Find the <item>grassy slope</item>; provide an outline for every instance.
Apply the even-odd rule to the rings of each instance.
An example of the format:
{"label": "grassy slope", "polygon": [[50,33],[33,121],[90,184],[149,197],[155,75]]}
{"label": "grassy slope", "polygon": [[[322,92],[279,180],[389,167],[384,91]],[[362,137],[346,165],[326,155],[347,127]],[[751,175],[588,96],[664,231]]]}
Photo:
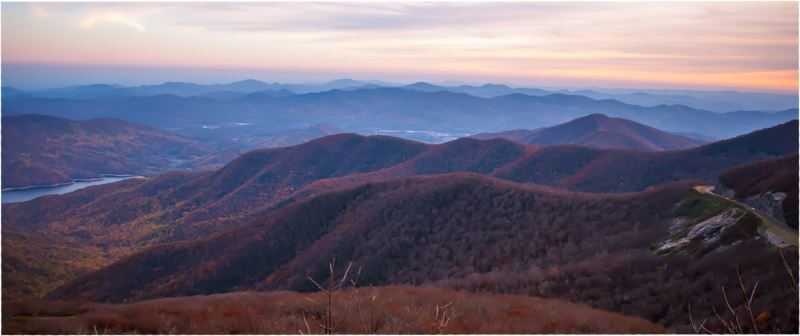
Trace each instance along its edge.
{"label": "grassy slope", "polygon": [[[366,287],[334,292],[332,296],[332,331],[338,333],[634,333],[657,333],[665,331],[662,327],[638,318],[624,316],[558,300],[506,295],[471,294],[438,288],[406,287]],[[322,292],[307,294],[282,292],[238,292],[215,295],[159,299],[120,305],[30,302],[9,304],[4,300],[3,333],[135,332],[152,333],[213,333],[217,334],[234,333],[323,333],[328,314],[327,296]]]}

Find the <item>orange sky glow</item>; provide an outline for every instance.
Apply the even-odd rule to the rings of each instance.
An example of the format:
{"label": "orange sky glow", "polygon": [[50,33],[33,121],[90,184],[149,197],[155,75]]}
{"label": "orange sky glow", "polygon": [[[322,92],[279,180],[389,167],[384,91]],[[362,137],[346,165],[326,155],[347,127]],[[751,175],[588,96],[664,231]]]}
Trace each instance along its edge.
{"label": "orange sky glow", "polygon": [[[519,85],[561,87],[620,87],[726,89],[785,92],[798,92],[798,4],[794,2],[755,2],[578,3],[546,2],[410,3],[373,2],[305,3],[216,3],[196,4],[120,3],[3,3],[2,8],[2,61],[5,67],[12,64],[78,66],[87,71],[105,71],[110,66],[127,66],[174,69],[177,75],[198,69],[229,69],[244,77],[298,82],[341,77],[395,81],[428,81],[499,82]],[[137,81],[158,80],[143,75]],[[16,77],[3,75],[5,81],[13,81]],[[247,69],[260,70],[247,77]],[[282,75],[271,78],[271,71]]]}

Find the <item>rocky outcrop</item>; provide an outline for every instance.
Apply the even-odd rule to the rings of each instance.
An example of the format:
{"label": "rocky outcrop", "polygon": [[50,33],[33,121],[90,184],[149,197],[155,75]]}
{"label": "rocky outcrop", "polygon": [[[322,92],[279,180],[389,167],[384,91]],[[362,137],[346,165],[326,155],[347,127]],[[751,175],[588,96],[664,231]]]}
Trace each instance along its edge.
{"label": "rocky outcrop", "polygon": [[702,220],[686,217],[676,217],[670,226],[670,238],[664,241],[655,247],[655,253],[660,254],[684,253],[691,255],[703,255],[724,247],[736,244],[742,240],[758,237],[757,224],[752,215],[746,211],[737,207],[730,207],[709,218]]}

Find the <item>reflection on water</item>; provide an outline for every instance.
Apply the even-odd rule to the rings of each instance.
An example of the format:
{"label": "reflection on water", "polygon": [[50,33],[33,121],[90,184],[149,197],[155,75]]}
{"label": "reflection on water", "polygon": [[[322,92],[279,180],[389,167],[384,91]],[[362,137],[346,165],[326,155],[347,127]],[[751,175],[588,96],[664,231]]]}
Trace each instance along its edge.
{"label": "reflection on water", "polygon": [[63,194],[92,186],[105,184],[125,180],[131,178],[137,178],[137,176],[130,176],[118,177],[104,177],[87,181],[76,181],[68,185],[50,186],[37,187],[26,189],[22,189],[2,190],[2,203],[14,203],[27,201],[42,196]]}

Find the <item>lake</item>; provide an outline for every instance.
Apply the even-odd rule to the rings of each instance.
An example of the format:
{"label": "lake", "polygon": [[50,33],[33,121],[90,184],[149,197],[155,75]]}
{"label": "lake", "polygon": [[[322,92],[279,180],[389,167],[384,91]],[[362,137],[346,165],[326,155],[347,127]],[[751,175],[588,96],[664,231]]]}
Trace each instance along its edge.
{"label": "lake", "polygon": [[23,202],[47,195],[56,195],[68,193],[88,187],[116,182],[132,178],[136,178],[139,176],[110,176],[89,180],[79,180],[69,184],[53,186],[40,186],[22,189],[18,188],[2,191],[2,203],[12,203]]}

